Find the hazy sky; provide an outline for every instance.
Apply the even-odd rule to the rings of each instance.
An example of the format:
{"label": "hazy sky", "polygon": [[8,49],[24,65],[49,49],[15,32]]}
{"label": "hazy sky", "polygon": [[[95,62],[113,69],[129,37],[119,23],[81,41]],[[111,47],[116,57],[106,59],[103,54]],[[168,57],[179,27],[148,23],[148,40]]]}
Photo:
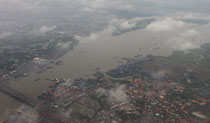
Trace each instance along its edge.
{"label": "hazy sky", "polygon": [[17,33],[32,34],[36,34],[51,31],[49,30],[57,29],[61,31],[65,31],[71,33],[79,33],[74,31],[79,29],[80,33],[88,34],[88,31],[94,31],[101,30],[105,27],[109,25],[110,20],[117,18],[128,19],[134,18],[138,16],[159,16],[188,15],[205,15],[209,14],[210,10],[210,0],[0,0],[0,38]]}
{"label": "hazy sky", "polygon": [[[150,13],[163,14],[167,14],[170,12],[190,12],[195,13],[193,12],[204,13],[209,13],[210,11],[210,1],[208,0],[0,0],[0,10],[1,20],[5,19],[3,17],[11,16],[13,15],[14,16],[9,18],[11,18],[23,15],[28,16],[34,15],[55,14],[55,15],[60,13],[67,14],[73,13],[79,11],[86,11],[90,12],[95,10],[109,9],[122,10],[131,11],[135,11],[138,13]],[[145,10],[143,11],[138,11],[140,10]],[[19,14],[17,15],[14,14]]]}

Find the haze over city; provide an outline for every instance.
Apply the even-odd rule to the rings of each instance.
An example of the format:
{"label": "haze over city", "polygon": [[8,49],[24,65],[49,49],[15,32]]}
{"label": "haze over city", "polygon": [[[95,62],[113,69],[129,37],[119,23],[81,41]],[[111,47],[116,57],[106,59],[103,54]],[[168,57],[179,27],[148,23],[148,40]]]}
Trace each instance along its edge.
{"label": "haze over city", "polygon": [[210,0],[0,0],[0,118],[0,123],[118,123],[206,123],[210,122],[210,30]]}

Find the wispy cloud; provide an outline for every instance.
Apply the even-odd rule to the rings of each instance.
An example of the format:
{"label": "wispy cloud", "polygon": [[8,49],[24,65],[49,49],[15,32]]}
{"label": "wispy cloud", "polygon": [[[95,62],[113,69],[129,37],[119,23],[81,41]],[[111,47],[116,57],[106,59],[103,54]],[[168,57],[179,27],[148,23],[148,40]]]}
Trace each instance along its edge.
{"label": "wispy cloud", "polygon": [[160,70],[156,72],[154,72],[151,74],[154,79],[160,79],[165,76],[165,74],[168,72],[165,70]]}
{"label": "wispy cloud", "polygon": [[198,31],[197,31],[193,29],[190,29],[186,31],[181,34],[181,36],[186,37],[191,37],[195,36],[199,34]]}
{"label": "wispy cloud", "polygon": [[[12,122],[19,123],[24,123],[22,122],[29,123],[37,123],[39,118],[39,115],[37,111],[35,110],[37,109],[33,109],[27,106],[20,106],[15,112],[16,113],[12,113],[9,117],[8,121],[12,123]],[[11,111],[13,112],[15,111]]]}
{"label": "wispy cloud", "polygon": [[0,39],[7,37],[13,34],[12,32],[4,32],[0,33]]}
{"label": "wispy cloud", "polygon": [[118,9],[131,9],[132,7],[132,5],[127,2],[126,2],[123,0],[79,0],[79,2],[88,6],[95,9],[111,8],[116,8],[117,5]]}
{"label": "wispy cloud", "polygon": [[109,96],[108,94],[109,97],[108,98],[110,102],[114,104],[126,102],[128,101],[128,97],[123,89],[125,86],[126,85],[120,85],[116,88],[112,89],[108,92]]}
{"label": "wispy cloud", "polygon": [[173,31],[177,29],[180,29],[184,27],[185,23],[181,21],[175,20],[171,18],[168,18],[166,19],[154,22],[147,26],[146,29],[150,31],[157,31],[155,32],[162,31]]}
{"label": "wispy cloud", "polygon": [[51,27],[45,26],[41,27],[39,30],[40,33],[45,33],[53,30],[56,29],[57,26],[55,25]]}
{"label": "wispy cloud", "polygon": [[174,49],[179,50],[187,50],[191,49],[200,48],[200,44],[201,45],[199,42],[195,42],[190,39],[186,39],[182,37],[176,37],[178,38],[173,38],[169,40],[169,45],[171,45]]}
{"label": "wispy cloud", "polygon": [[[183,50],[187,50],[191,49],[200,48],[200,45],[203,43],[199,41],[197,38],[201,37],[201,36],[197,31],[193,29],[190,29],[182,32],[180,32],[180,34],[176,37],[172,37],[172,38],[168,40],[170,46],[171,45],[174,49]],[[194,37],[198,37],[195,39],[197,39],[197,40],[193,40]]]}

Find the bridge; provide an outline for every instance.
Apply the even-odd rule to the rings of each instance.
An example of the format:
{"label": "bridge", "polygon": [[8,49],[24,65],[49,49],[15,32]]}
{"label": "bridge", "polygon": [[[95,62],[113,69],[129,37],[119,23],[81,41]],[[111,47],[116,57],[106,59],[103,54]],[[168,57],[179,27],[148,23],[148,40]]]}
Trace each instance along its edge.
{"label": "bridge", "polygon": [[28,105],[34,107],[32,108],[37,108],[39,111],[47,113],[47,112],[52,114],[53,113],[58,113],[58,110],[52,107],[45,104],[32,99],[21,93],[16,90],[9,87],[3,84],[0,84],[0,91],[1,91],[7,94],[20,101]]}
{"label": "bridge", "polygon": [[10,88],[11,87],[5,86],[7,85],[0,84],[0,90],[5,93],[15,98],[20,101],[33,107],[36,107],[38,104],[38,102],[34,100],[33,100],[25,95],[15,90]]}

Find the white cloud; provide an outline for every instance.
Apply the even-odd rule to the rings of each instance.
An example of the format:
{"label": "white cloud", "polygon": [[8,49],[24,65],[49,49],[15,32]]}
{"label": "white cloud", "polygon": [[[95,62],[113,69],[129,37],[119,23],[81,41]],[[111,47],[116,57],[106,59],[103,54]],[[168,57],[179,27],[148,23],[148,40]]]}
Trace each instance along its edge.
{"label": "white cloud", "polygon": [[[169,40],[169,45],[171,45],[174,49],[181,50],[187,50],[191,49],[200,48],[201,43],[199,39],[198,41],[198,36],[200,39],[201,35],[195,30],[193,29],[189,29],[184,31],[183,31],[178,34],[177,37],[174,37]],[[197,39],[195,40],[192,39]]]}
{"label": "white cloud", "polygon": [[[188,24],[185,23],[181,21],[175,20],[171,18],[167,18],[167,19],[155,22],[149,25],[148,25],[146,29],[152,31],[156,32],[160,32],[175,31],[174,36],[169,38],[166,43],[170,47],[171,47],[175,50],[186,50],[200,48],[201,42],[198,42],[201,40],[198,40],[201,35],[200,36],[199,32],[194,29],[186,29],[189,28]],[[196,40],[193,40],[194,39]]]}
{"label": "white cloud", "polygon": [[130,4],[128,4],[124,6],[126,9],[132,9],[134,7]]}
{"label": "white cloud", "polygon": [[178,48],[182,50],[186,50],[193,49],[200,48],[200,45],[196,45],[195,43],[191,42],[185,42],[183,43],[183,42],[178,45],[180,47]]}
{"label": "white cloud", "polygon": [[155,32],[160,31],[173,31],[177,29],[180,29],[184,27],[185,23],[181,21],[175,20],[171,18],[167,18],[167,19],[154,22],[147,26],[146,29],[150,31],[157,31]]}
{"label": "white cloud", "polygon": [[154,72],[152,73],[152,77],[155,79],[160,79],[165,76],[165,74],[168,72],[165,70],[160,70],[156,72]]}
{"label": "white cloud", "polygon": [[44,26],[40,28],[39,31],[41,33],[45,33],[53,30],[58,26],[47,27],[49,26]]}
{"label": "white cloud", "polygon": [[81,9],[78,11],[89,12],[94,12],[95,10],[95,9],[87,7]]}
{"label": "white cloud", "polygon": [[120,24],[121,28],[125,28],[124,29],[133,27],[137,24],[136,23],[132,23],[128,21],[125,21]]}
{"label": "white cloud", "polygon": [[98,39],[98,35],[95,33],[91,33],[88,38],[90,40],[94,40]]}
{"label": "white cloud", "polygon": [[88,41],[97,41],[100,37],[102,35],[110,35],[115,31],[118,29],[127,29],[135,26],[137,21],[141,20],[141,18],[134,18],[129,20],[125,19],[122,19],[114,18],[110,20],[109,23],[108,27],[103,30],[104,31],[94,32],[92,33],[88,36],[76,36],[77,39],[81,41],[87,42]]}
{"label": "white cloud", "polygon": [[92,33],[88,36],[76,36],[77,39],[84,42],[92,41],[96,41],[98,39],[99,35],[99,33]]}
{"label": "white cloud", "polygon": [[190,37],[195,36],[199,34],[196,30],[192,29],[190,29],[188,30],[182,34],[180,34],[184,37]]}
{"label": "white cloud", "polygon": [[39,115],[37,111],[35,110],[37,109],[31,109],[30,107],[24,106],[22,106],[18,108],[17,111],[18,112],[20,113],[13,113],[13,114],[9,116],[9,121],[14,122],[15,120],[15,123],[24,123],[22,122],[31,123],[37,123],[38,121]]}
{"label": "white cloud", "polygon": [[119,28],[124,29],[131,28],[135,26],[137,21],[141,20],[141,18],[137,17],[138,18],[128,19],[130,20],[126,19],[121,19],[115,18],[111,20],[110,20],[109,24],[110,22],[108,29],[111,34],[115,29]]}
{"label": "white cloud", "polygon": [[0,39],[7,37],[13,34],[11,33],[13,32],[3,32],[1,33],[0,34]]}
{"label": "white cloud", "polygon": [[90,0],[92,1],[88,0],[80,0],[79,2],[85,5],[90,7],[91,8],[97,9],[110,8],[115,8],[117,7],[119,9],[130,9],[134,7],[130,4],[122,0]]}
{"label": "white cloud", "polygon": [[177,37],[179,38],[174,38],[170,40],[169,41],[169,45],[173,47],[174,49],[179,50],[186,50],[200,48],[200,43],[198,42],[194,42],[190,39],[186,39],[182,37]]}
{"label": "white cloud", "polygon": [[125,86],[126,85],[121,85],[117,87],[118,88],[113,89],[108,92],[109,94],[109,101],[114,104],[126,102],[128,101],[128,98],[126,94],[123,90],[123,89]]}
{"label": "white cloud", "polygon": [[58,48],[67,49],[70,47],[71,43],[69,42],[63,43],[61,42],[57,44]]}

